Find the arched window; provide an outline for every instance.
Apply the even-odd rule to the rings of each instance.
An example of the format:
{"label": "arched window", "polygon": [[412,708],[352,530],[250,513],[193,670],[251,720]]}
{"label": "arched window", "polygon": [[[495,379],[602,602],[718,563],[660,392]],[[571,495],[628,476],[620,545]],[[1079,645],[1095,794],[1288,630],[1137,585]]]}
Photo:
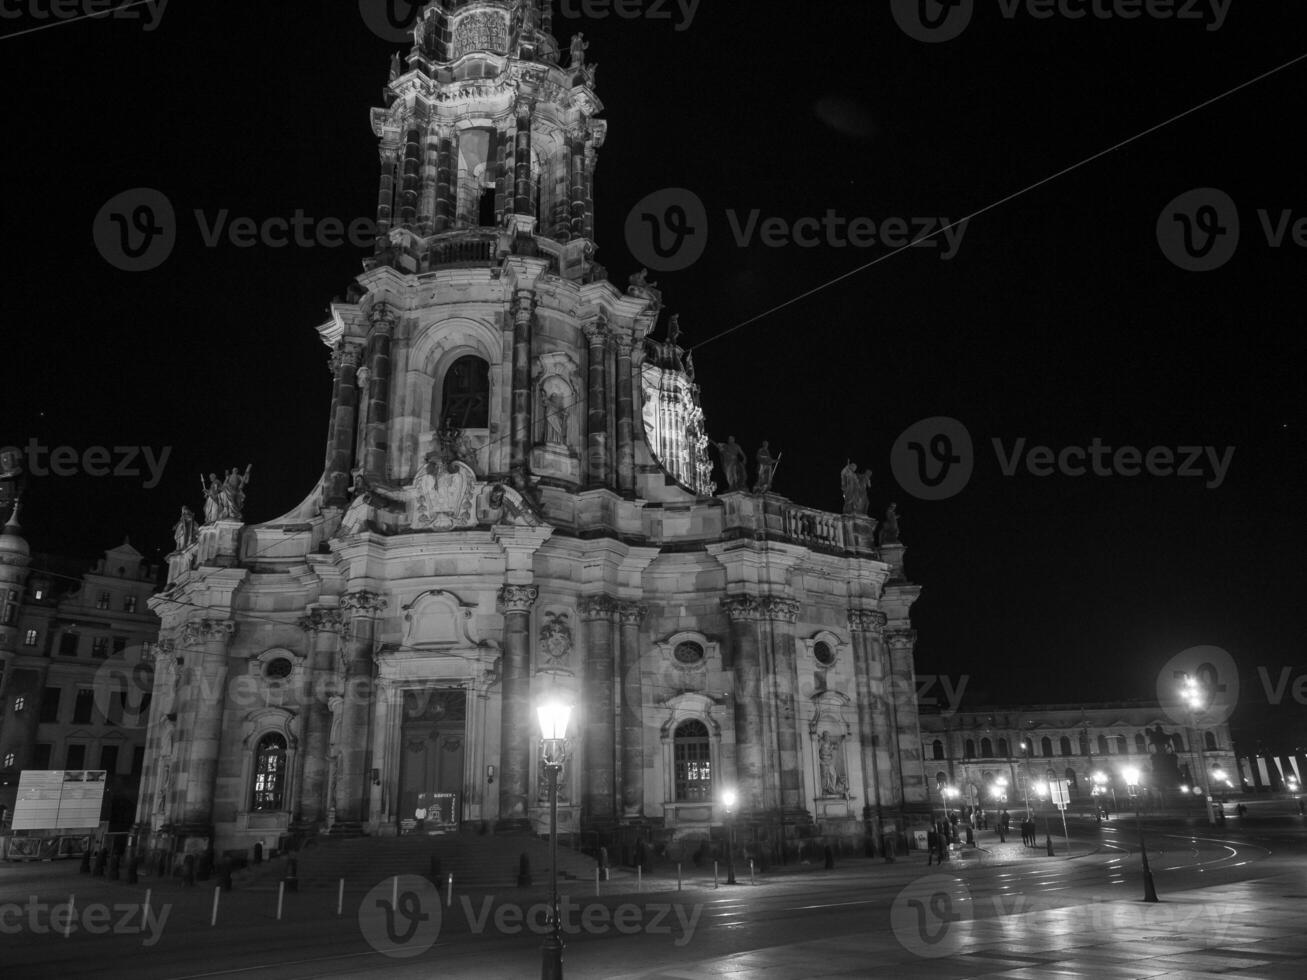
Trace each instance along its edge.
{"label": "arched window", "polygon": [[1098,752],[1103,755],[1110,754],[1109,742],[1105,735],[1099,734],[1097,740]]}
{"label": "arched window", "polygon": [[943,742],[937,739],[933,743],[933,760],[942,760],[945,759]]}
{"label": "arched window", "polygon": [[1051,738],[1046,736],[1041,739],[1041,752],[1044,757],[1053,757],[1053,750]]}
{"label": "arched window", "polygon": [[2,768],[9,769],[15,767],[16,757],[14,753],[10,752],[5,755]]}
{"label": "arched window", "polygon": [[993,747],[991,739],[986,737],[981,739],[981,758],[993,758]]}
{"label": "arched window", "polygon": [[1135,743],[1135,750],[1137,754],[1147,754],[1147,746],[1145,736],[1141,733],[1135,735],[1134,741]]}
{"label": "arched window", "polygon": [[1214,733],[1210,731],[1204,733],[1204,748],[1208,751],[1216,751],[1218,748],[1217,741]]}
{"label": "arched window", "polygon": [[1065,777],[1068,783],[1070,794],[1074,795],[1078,795],[1079,791],[1078,780],[1074,769],[1068,767],[1065,772]]}
{"label": "arched window", "polygon": [[282,735],[271,733],[261,739],[256,749],[253,799],[251,809],[257,811],[270,811],[282,809],[285,779],[286,744]]}
{"label": "arched window", "polygon": [[1090,740],[1087,731],[1081,731],[1078,737],[1080,755],[1089,755],[1090,751]]}
{"label": "arched window", "polygon": [[941,788],[947,785],[948,781],[946,772],[940,771],[936,775],[937,788]]}
{"label": "arched window", "polygon": [[445,374],[442,391],[441,417],[432,421],[439,426],[449,422],[461,429],[489,428],[489,363],[476,355],[468,355],[460,358],[453,363]]}
{"label": "arched window", "polygon": [[699,720],[687,720],[678,725],[674,733],[675,801],[703,801],[712,799],[712,779],[708,728]]}
{"label": "arched window", "polygon": [[964,752],[964,757],[968,759],[974,758],[976,753],[975,746],[975,742],[972,738],[965,741]]}
{"label": "arched window", "polygon": [[1007,738],[1000,738],[998,741],[998,755],[1001,757],[1005,757],[1009,756],[1009,744]]}
{"label": "arched window", "polygon": [[1072,755],[1072,746],[1070,738],[1066,736],[1062,736],[1059,741],[1059,748],[1061,756],[1068,756]]}
{"label": "arched window", "polygon": [[1172,745],[1176,753],[1184,753],[1186,750],[1182,736],[1178,733],[1171,735]]}

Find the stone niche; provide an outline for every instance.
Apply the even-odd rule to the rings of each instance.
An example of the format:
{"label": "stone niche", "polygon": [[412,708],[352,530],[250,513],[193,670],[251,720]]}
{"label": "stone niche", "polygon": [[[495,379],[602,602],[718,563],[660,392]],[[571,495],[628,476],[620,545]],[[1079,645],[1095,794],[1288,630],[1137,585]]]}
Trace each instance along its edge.
{"label": "stone niche", "polygon": [[537,358],[534,366],[533,399],[533,423],[531,465],[536,474],[578,484],[581,479],[580,451],[584,400],[579,393],[579,373],[577,364],[568,353],[551,351]]}

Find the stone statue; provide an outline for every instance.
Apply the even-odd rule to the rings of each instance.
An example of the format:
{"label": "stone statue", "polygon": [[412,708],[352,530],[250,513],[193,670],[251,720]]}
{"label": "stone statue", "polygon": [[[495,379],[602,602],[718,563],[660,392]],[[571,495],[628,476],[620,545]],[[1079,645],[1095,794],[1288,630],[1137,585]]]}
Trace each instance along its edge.
{"label": "stone statue", "polygon": [[332,716],[332,721],[329,739],[328,756],[329,764],[326,803],[328,810],[334,812],[336,804],[335,797],[339,776],[342,750],[341,741],[343,717],[343,698],[336,694],[329,699],[328,706]]}
{"label": "stone statue", "polygon": [[746,458],[743,449],[737,444],[734,436],[728,436],[728,440],[724,443],[715,443],[720,455],[723,470],[726,476],[728,491],[733,492],[747,490],[747,479]]}
{"label": "stone statue", "polygon": [[829,732],[823,730],[818,741],[818,750],[820,767],[820,776],[822,795],[827,796],[841,795],[843,790],[836,765],[836,755],[841,740],[831,736]]}
{"label": "stone statue", "polygon": [[589,48],[589,43],[584,41],[584,34],[578,33],[572,37],[570,46],[571,62],[569,68],[573,70],[578,70],[584,66],[585,58],[585,51]]}
{"label": "stone statue", "polygon": [[220,502],[221,515],[219,519],[228,520],[241,520],[245,501],[245,488],[249,482],[252,464],[248,464],[245,473],[241,474],[238,469],[234,468],[227,472],[222,488]]}
{"label": "stone statue", "polygon": [[668,329],[668,347],[674,351],[677,346],[678,339],[681,333],[681,329],[679,323],[679,314],[674,314],[669,318]]}
{"label": "stone statue", "polygon": [[888,507],[880,531],[880,544],[898,544],[900,540],[897,507],[896,503],[891,503]]}
{"label": "stone statue", "polygon": [[637,290],[643,290],[656,289],[658,284],[655,282],[649,282],[647,277],[649,271],[643,267],[640,271],[632,275],[629,279],[629,291],[634,293]]}
{"label": "stone statue", "polygon": [[173,532],[176,551],[180,552],[194,543],[197,538],[197,529],[193,511],[187,506],[182,505],[180,519],[174,527]]}
{"label": "stone statue", "polygon": [[844,500],[843,514],[848,515],[866,515],[869,506],[868,493],[869,482],[872,475],[870,469],[858,474],[854,461],[847,460],[846,465],[841,472],[841,484]]}
{"label": "stone statue", "polygon": [[399,53],[397,52],[392,55],[389,80],[393,82],[398,79],[401,73],[401,62]]}
{"label": "stone statue", "polygon": [[163,762],[159,789],[156,796],[155,813],[165,813],[172,782],[171,760],[166,758]]}
{"label": "stone statue", "polygon": [[695,369],[692,351],[687,351],[684,361],[685,371],[688,378],[691,382],[695,382]]}
{"label": "stone statue", "polygon": [[567,434],[568,412],[566,401],[561,393],[555,391],[546,395],[546,416],[545,421],[547,442],[557,444],[567,444]]}
{"label": "stone statue", "polygon": [[770,492],[775,471],[779,463],[780,456],[773,457],[769,449],[769,442],[764,440],[755,456],[758,468],[757,479],[753,492],[758,493]]}
{"label": "stone statue", "polygon": [[214,473],[210,473],[206,487],[205,478],[201,473],[201,483],[205,497],[204,510],[205,524],[212,524],[222,518],[222,506],[223,486]]}
{"label": "stone statue", "polygon": [[416,48],[420,51],[424,50],[424,45],[426,34],[426,21],[424,16],[419,16],[415,22],[414,27],[414,41]]}

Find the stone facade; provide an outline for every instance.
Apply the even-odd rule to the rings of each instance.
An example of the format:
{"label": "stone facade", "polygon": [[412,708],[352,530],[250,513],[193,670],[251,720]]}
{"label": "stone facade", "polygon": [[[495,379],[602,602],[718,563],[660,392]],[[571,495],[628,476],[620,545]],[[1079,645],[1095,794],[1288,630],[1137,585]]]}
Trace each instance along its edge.
{"label": "stone facade", "polygon": [[454,821],[542,831],[549,816],[534,704],[558,696],[575,706],[559,794],[559,828],[608,838],[705,836],[723,824],[722,790],[739,791],[738,829],[778,854],[799,837],[868,841],[926,819],[928,805],[913,691],[912,605],[920,590],[904,576],[902,544],[876,545],[874,519],[805,509],[772,492],[715,495],[694,368],[672,325],[656,342],[662,295],[641,274],[620,292],[594,261],[592,175],[606,130],[589,65],[561,66],[545,4],[485,2],[431,4],[373,122],[382,160],[378,251],[319,332],[329,350],[333,384],[323,478],[297,508],[263,525],[214,519],[170,556],[170,585],[153,602],[163,621],[141,824],[159,846],[243,847],[290,832],[403,833],[421,829],[452,801]]}
{"label": "stone facade", "polygon": [[921,716],[921,732],[931,790],[938,805],[940,786],[955,786],[964,805],[993,805],[998,777],[1007,778],[1007,803],[1012,805],[1035,799],[1031,786],[1052,779],[1069,780],[1072,802],[1091,803],[1095,771],[1108,776],[1107,790],[1115,789],[1118,802],[1125,800],[1125,785],[1120,773],[1128,766],[1138,767],[1155,802],[1175,799],[1183,787],[1193,787],[1196,773],[1206,771],[1209,792],[1222,793],[1238,788],[1236,756],[1228,723],[1195,728],[1173,721],[1158,702],[1124,702],[1103,704],[981,707],[952,713],[923,709]]}

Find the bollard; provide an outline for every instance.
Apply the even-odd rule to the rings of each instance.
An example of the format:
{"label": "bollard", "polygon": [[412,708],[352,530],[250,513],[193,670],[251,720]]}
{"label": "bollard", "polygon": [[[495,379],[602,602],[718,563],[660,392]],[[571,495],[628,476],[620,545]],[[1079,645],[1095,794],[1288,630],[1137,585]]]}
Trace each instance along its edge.
{"label": "bollard", "polygon": [[219,886],[225,891],[231,892],[233,885],[233,861],[229,856],[223,858],[219,871]]}
{"label": "bollard", "polygon": [[714,871],[714,887],[715,889],[719,887],[718,878],[718,862],[714,861],[713,865]]}
{"label": "bollard", "polygon": [[344,877],[339,880],[337,911],[338,918],[342,915],[343,907]]}
{"label": "bollard", "polygon": [[152,889],[147,889],[146,895],[144,900],[142,909],[143,917],[142,921],[146,922],[150,921],[150,910]]}
{"label": "bollard", "polygon": [[637,893],[640,893],[642,890],[642,876],[643,870],[642,866],[637,866]]}
{"label": "bollard", "polygon": [[517,884],[519,888],[528,888],[532,886],[532,878],[529,858],[526,853],[522,853],[519,862],[519,870]]}
{"label": "bollard", "polygon": [[752,858],[749,860],[750,878],[751,884],[756,884],[755,875],[754,862]]}
{"label": "bollard", "polygon": [[832,847],[827,845],[824,850],[824,866],[826,870],[830,870],[835,867],[834,856],[834,851]]}
{"label": "bollard", "polygon": [[214,889],[213,903],[211,917],[211,927],[215,927],[217,922],[219,907],[221,890],[221,886],[216,886]]}
{"label": "bollard", "polygon": [[600,897],[600,869],[598,865],[596,865],[595,872],[595,896]]}
{"label": "bollard", "polygon": [[1046,835],[1046,850],[1047,856],[1054,856],[1054,850],[1051,839],[1051,835]]}
{"label": "bollard", "polygon": [[288,859],[287,875],[284,883],[289,891],[298,893],[297,859]]}
{"label": "bollard", "polygon": [[277,921],[281,921],[282,916],[285,888],[285,882],[284,880],[279,883],[278,896],[277,913],[276,917]]}
{"label": "bollard", "polygon": [[75,914],[75,895],[70,894],[68,906],[69,912],[65,925],[64,938],[69,938],[71,930],[72,921]]}
{"label": "bollard", "polygon": [[446,902],[447,908],[452,906],[453,876],[452,872],[448,875],[447,886],[447,898]]}
{"label": "bollard", "polygon": [[679,861],[677,864],[677,890],[679,893],[682,889],[682,866]]}
{"label": "bollard", "polygon": [[88,844],[87,848],[83,853],[79,871],[83,874],[90,874],[91,870],[91,850]]}

